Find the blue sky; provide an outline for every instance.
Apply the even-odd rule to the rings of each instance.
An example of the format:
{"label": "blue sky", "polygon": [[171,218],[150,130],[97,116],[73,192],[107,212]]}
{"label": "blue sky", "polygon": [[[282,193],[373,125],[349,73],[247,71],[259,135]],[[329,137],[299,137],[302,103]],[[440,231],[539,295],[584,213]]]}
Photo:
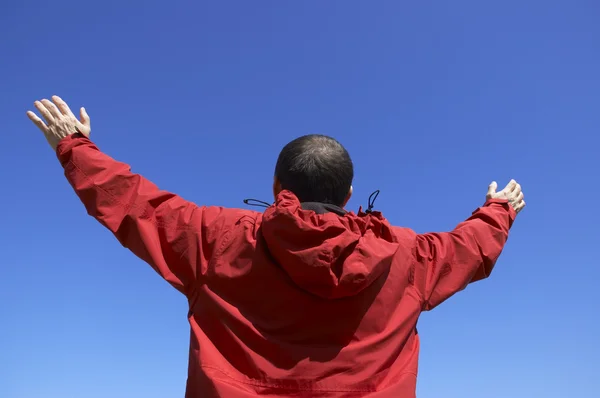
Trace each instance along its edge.
{"label": "blue sky", "polygon": [[15,398],[183,397],[186,375],[189,337],[185,300],[84,212],[43,136],[24,115],[34,100],[58,93],[74,108],[85,105],[92,119],[92,138],[102,149],[161,186],[199,204],[241,206],[245,197],[268,199],[277,152],[287,141],[309,132],[333,135],[348,147],[356,166],[355,195],[349,207],[356,210],[376,188],[382,191],[376,206],[393,222],[421,232],[450,229],[483,202],[489,181],[496,179],[502,187],[512,177],[522,182],[528,206],[515,223],[509,242],[491,278],[474,285],[423,317],[419,324],[422,346],[418,392],[419,398],[596,397],[600,354],[598,231],[598,147],[600,84],[600,5],[592,1],[424,2],[376,1],[132,1],[26,1],[6,3],[0,14],[0,132],[0,168],[3,172],[0,284],[0,396]]}

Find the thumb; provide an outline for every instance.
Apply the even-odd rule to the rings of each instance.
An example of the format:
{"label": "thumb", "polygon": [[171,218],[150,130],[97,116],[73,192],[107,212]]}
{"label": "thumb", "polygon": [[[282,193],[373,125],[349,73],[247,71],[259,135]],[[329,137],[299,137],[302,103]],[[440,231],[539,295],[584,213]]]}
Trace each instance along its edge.
{"label": "thumb", "polygon": [[91,127],[91,121],[89,116],[86,111],[84,107],[83,106],[80,110],[80,122],[85,126],[89,128]]}
{"label": "thumb", "polygon": [[492,195],[496,193],[497,187],[497,182],[494,181],[489,185],[487,195]]}

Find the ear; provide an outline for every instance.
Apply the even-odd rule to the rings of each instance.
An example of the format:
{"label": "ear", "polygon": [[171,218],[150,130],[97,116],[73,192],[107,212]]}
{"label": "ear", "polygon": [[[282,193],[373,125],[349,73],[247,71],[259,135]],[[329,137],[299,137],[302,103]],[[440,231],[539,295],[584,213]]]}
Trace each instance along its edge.
{"label": "ear", "polygon": [[273,191],[274,200],[276,200],[277,197],[282,190],[281,184],[278,178],[276,177],[274,177],[273,188],[272,187]]}
{"label": "ear", "polygon": [[343,209],[346,206],[352,195],[353,191],[353,187],[351,186],[344,201],[342,205]]}

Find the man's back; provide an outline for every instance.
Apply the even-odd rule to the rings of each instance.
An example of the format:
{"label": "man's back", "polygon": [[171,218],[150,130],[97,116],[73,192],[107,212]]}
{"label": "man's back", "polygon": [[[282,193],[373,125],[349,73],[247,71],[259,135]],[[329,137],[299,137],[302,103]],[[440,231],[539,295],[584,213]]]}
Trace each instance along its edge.
{"label": "man's back", "polygon": [[[410,288],[411,248],[402,247],[388,223],[378,215],[341,215],[330,213],[318,215],[313,210],[303,210],[294,195],[285,191],[279,197],[278,203],[263,214],[239,210],[223,210],[217,224],[221,231],[209,245],[215,248],[202,267],[202,284],[190,299],[190,322],[197,340],[192,346],[188,391],[189,396],[198,396],[209,387],[196,381],[203,380],[219,392],[219,396],[230,396],[231,384],[251,397],[261,392],[276,395],[338,396],[342,393],[365,394],[405,379],[409,391],[415,391],[418,344],[415,327],[422,304],[418,294]],[[211,381],[200,374],[211,373]]]}

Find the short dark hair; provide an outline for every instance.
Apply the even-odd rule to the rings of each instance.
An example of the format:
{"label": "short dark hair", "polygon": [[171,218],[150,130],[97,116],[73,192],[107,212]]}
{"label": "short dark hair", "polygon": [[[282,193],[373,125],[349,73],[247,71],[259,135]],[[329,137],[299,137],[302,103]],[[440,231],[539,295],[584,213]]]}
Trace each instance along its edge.
{"label": "short dark hair", "polygon": [[279,154],[275,170],[275,176],[280,182],[282,189],[290,191],[296,195],[301,202],[319,202],[341,206],[346,198],[351,187],[354,174],[353,164],[348,152],[338,141],[331,137],[323,135],[312,134],[300,137],[288,143]]}

